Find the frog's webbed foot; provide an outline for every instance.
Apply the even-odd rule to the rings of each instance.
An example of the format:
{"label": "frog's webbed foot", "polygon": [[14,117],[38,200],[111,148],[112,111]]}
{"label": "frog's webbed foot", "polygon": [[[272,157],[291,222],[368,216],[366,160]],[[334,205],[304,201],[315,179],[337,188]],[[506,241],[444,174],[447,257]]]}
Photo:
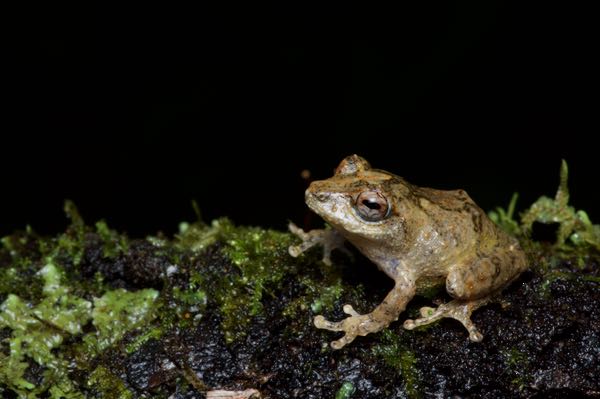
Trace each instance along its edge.
{"label": "frog's webbed foot", "polygon": [[487,297],[470,301],[455,299],[445,304],[440,305],[436,308],[426,307],[422,307],[420,310],[421,317],[415,320],[407,319],[403,325],[405,329],[411,330],[417,327],[428,324],[446,317],[455,319],[462,323],[469,333],[469,339],[474,342],[479,342],[483,339],[483,335],[479,331],[471,319],[471,315],[473,311],[489,302],[491,298]]}
{"label": "frog's webbed foot", "polygon": [[339,339],[330,343],[332,349],[339,349],[353,341],[358,336],[364,336],[370,333],[379,331],[384,328],[387,324],[380,321],[375,320],[372,313],[362,315],[356,312],[351,305],[347,304],[343,306],[343,312],[351,316],[337,322],[327,320],[321,315],[314,317],[314,325],[318,328],[333,331],[342,331],[346,334]]}
{"label": "frog's webbed foot", "polygon": [[339,249],[349,256],[352,256],[349,250],[344,245],[344,239],[335,229],[318,229],[307,232],[296,226],[294,223],[290,222],[288,226],[290,232],[299,237],[303,241],[298,245],[289,246],[288,253],[293,257],[297,257],[304,252],[316,245],[321,244],[323,247],[323,262],[328,265],[331,265],[331,252],[335,249]]}

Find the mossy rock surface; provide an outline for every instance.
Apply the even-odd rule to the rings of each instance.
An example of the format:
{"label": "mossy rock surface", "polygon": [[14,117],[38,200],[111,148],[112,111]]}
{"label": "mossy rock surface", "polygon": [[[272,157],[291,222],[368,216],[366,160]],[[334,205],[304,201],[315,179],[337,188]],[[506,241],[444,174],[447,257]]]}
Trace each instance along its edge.
{"label": "mossy rock surface", "polygon": [[[483,343],[471,343],[463,326],[448,319],[411,331],[403,330],[400,320],[379,333],[361,337],[337,352],[327,345],[336,335],[313,327],[312,318],[319,313],[332,320],[344,319],[343,304],[351,303],[360,314],[374,309],[391,288],[393,283],[357,252],[354,260],[335,255],[332,267],[322,263],[317,249],[295,259],[287,253],[295,238],[287,232],[235,226],[225,218],[211,223],[182,223],[176,237],[156,236],[133,240],[100,222],[87,227],[70,201],[64,208],[72,222],[65,232],[55,237],[40,237],[29,228],[2,238],[0,250],[0,395],[4,398],[165,398],[174,399],[215,397],[236,391],[226,398],[245,398],[256,391],[262,398],[396,398],[461,397],[478,398],[537,397],[541,398],[600,397],[600,225],[593,224],[587,214],[568,205],[567,166],[563,161],[559,188],[555,198],[541,197],[522,216],[520,224],[514,218],[516,194],[506,210],[497,207],[489,216],[502,228],[520,238],[529,258],[530,268],[505,290],[501,300],[477,310],[472,318],[484,335]],[[416,317],[420,307],[450,300],[441,286],[413,299],[399,320]],[[551,244],[528,239],[536,223],[558,223],[557,240]]]}
{"label": "mossy rock surface", "polygon": [[[462,325],[447,319],[423,329],[406,332],[398,321],[381,333],[362,337],[337,352],[327,346],[336,334],[316,329],[310,321],[318,312],[333,319],[343,319],[342,305],[350,303],[363,313],[375,307],[392,285],[390,281],[358,253],[354,262],[340,254],[331,268],[320,262],[318,249],[297,259],[289,256],[286,249],[295,239],[288,233],[236,226],[224,219],[210,225],[184,224],[176,238],[153,237],[133,241],[101,224],[93,228],[75,223],[57,238],[39,237],[30,230],[5,237],[0,252],[1,292],[0,327],[0,392],[2,397],[99,398],[203,398],[210,389],[239,390],[255,388],[266,398],[394,398],[419,397],[564,397],[568,395],[599,396],[600,389],[600,276],[597,253],[592,249],[567,252],[549,244],[526,243],[533,267],[505,290],[502,301],[479,309],[473,317],[485,337],[483,343],[471,343]],[[421,305],[447,300],[442,289],[428,298],[415,298],[400,319],[415,315]]]}

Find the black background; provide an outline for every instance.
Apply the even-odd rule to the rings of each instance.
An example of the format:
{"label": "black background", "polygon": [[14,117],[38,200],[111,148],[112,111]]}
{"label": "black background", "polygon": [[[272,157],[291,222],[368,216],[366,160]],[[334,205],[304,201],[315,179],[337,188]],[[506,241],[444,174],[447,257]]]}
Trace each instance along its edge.
{"label": "black background", "polygon": [[37,9],[9,36],[17,54],[4,61],[12,67],[7,82],[1,162],[0,235],[30,224],[38,231],[54,234],[64,228],[63,199],[73,199],[88,222],[105,217],[110,225],[136,236],[176,230],[178,222],[195,218],[189,201],[196,198],[206,221],[225,214],[238,223],[284,228],[288,219],[302,222],[304,214],[302,169],[310,169],[313,178],[327,178],[342,157],[356,152],[366,157],[374,166],[397,173],[415,184],[440,188],[465,188],[484,209],[507,204],[513,191],[521,192],[521,209],[542,194],[555,195],[561,157],[569,160],[572,205],[588,211],[593,221],[600,220],[597,191],[598,151],[594,139],[598,132],[596,38],[592,34],[593,12],[576,3],[536,4],[529,2],[472,1],[464,2],[401,2],[392,8],[383,5],[361,6],[296,3],[227,5],[222,8],[153,8]]}

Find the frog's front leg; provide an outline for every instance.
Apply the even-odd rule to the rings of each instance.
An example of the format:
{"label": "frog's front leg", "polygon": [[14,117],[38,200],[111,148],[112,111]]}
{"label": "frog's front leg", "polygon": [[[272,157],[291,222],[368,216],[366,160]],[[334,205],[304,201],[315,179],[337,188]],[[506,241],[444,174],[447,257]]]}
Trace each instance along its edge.
{"label": "frog's front leg", "polygon": [[319,244],[323,246],[323,262],[328,265],[331,265],[331,253],[334,249],[338,249],[350,256],[352,255],[344,245],[345,239],[335,230],[330,228],[324,229],[317,229],[306,232],[291,222],[288,225],[290,232],[299,237],[303,242],[298,245],[290,246],[288,250],[289,254],[293,257],[297,257],[304,252],[314,246]]}
{"label": "frog's front leg", "polygon": [[318,328],[333,331],[342,331],[346,334],[339,339],[331,342],[332,349],[339,349],[350,343],[358,336],[364,336],[370,333],[378,332],[386,327],[392,322],[397,320],[401,312],[405,309],[406,305],[414,295],[416,290],[414,282],[404,279],[398,278],[394,287],[387,295],[381,304],[379,305],[370,313],[362,315],[356,312],[351,305],[347,304],[343,307],[344,312],[350,316],[343,320],[336,322],[328,321],[321,315],[314,317],[314,325]]}

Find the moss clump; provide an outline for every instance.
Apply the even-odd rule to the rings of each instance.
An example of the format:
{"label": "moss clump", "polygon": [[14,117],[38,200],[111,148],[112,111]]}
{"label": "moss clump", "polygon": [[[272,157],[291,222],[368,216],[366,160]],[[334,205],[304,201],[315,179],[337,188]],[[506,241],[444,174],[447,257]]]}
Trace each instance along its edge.
{"label": "moss clump", "polygon": [[570,194],[568,188],[568,166],[564,159],[561,164],[559,187],[554,198],[542,196],[537,200],[522,214],[520,223],[514,218],[516,202],[518,198],[518,193],[513,194],[507,210],[498,207],[487,215],[502,228],[513,235],[529,237],[531,233],[534,223],[550,224],[555,223],[559,225],[555,246],[562,250],[569,250],[569,242],[576,247],[586,248],[590,247],[600,251],[600,225],[593,224],[585,211],[576,209],[569,205]]}
{"label": "moss clump", "polygon": [[512,374],[513,378],[511,381],[514,384],[518,386],[518,390],[521,391],[524,387],[528,381],[528,375],[523,371],[529,368],[529,361],[527,355],[518,349],[516,348],[512,348],[509,350],[501,352],[505,360],[505,363],[507,368],[507,372]]}
{"label": "moss clump", "polygon": [[[82,327],[91,319],[91,303],[83,299],[70,295],[69,288],[61,284],[61,272],[55,265],[50,263],[41,269],[39,274],[44,278],[44,298],[37,304],[24,301],[17,295],[10,294],[0,307],[0,328],[7,328],[11,330],[11,335],[8,341],[10,351],[9,355],[2,358],[0,364],[0,381],[22,397],[34,397],[52,387],[62,387],[62,392],[72,385],[67,376],[68,361],[54,352],[68,336],[76,335],[82,333]],[[29,359],[47,370],[41,383],[34,384],[25,378],[25,372],[30,365]]]}
{"label": "moss clump", "polygon": [[222,243],[221,253],[229,259],[234,267],[232,271],[218,270],[219,275],[210,277],[206,272],[191,274],[190,279],[190,286],[185,289],[175,289],[173,293],[180,303],[191,302],[199,302],[203,307],[207,302],[214,301],[221,311],[222,325],[226,342],[232,343],[246,335],[248,326],[256,316],[262,314],[265,297],[277,300],[282,280],[287,277],[296,279],[302,287],[304,293],[288,303],[282,313],[288,317],[297,317],[299,310],[305,312],[309,309],[314,313],[318,313],[325,309],[331,309],[344,292],[339,268],[318,263],[318,274],[309,272],[308,268],[299,273],[298,263],[314,263],[312,256],[305,256],[292,262],[287,250],[296,238],[288,233],[251,227],[235,226],[227,219],[217,219],[209,226],[201,223],[181,224],[176,246],[199,253],[215,242]]}
{"label": "moss clump", "polygon": [[518,193],[513,193],[512,197],[506,210],[501,207],[497,207],[493,210],[488,213],[488,215],[492,221],[493,221],[500,227],[508,233],[516,236],[521,234],[521,228],[518,222],[514,218],[514,214],[516,205],[518,198]]}
{"label": "moss clump", "polygon": [[86,229],[86,226],[75,205],[71,200],[65,201],[64,210],[71,223],[66,232],[60,235],[57,241],[57,244],[48,256],[55,257],[62,252],[66,252],[74,264],[78,265],[81,261],[83,255]]}
{"label": "moss clump", "polygon": [[356,389],[352,383],[348,381],[345,381],[342,385],[338,391],[335,396],[335,399],[349,399],[356,390]]}
{"label": "moss clump", "polygon": [[195,223],[181,222],[179,225],[179,233],[175,237],[176,240],[175,245],[179,250],[190,250],[197,253],[200,252],[219,240],[223,231],[221,227],[223,223],[230,223],[225,219],[214,220],[210,226],[199,221]]}
{"label": "moss clump", "polygon": [[179,305],[177,309],[178,314],[181,319],[188,319],[192,313],[197,313],[203,311],[207,304],[208,297],[205,291],[197,287],[194,283],[190,282],[190,288],[185,290],[178,287],[174,287],[172,292],[173,298],[177,301]]}
{"label": "moss clump", "polygon": [[[0,289],[3,301],[0,307],[0,331],[4,331],[6,351],[0,353],[0,385],[24,398],[33,398],[45,394],[52,398],[84,398],[83,393],[71,379],[70,373],[73,369],[75,359],[86,359],[86,363],[92,360],[94,356],[122,338],[124,334],[145,323],[152,318],[157,291],[148,289],[131,292],[122,289],[107,290],[98,298],[89,297],[90,291],[81,287],[90,287],[90,282],[78,284],[78,271],[72,267],[82,263],[90,230],[86,227],[72,203],[66,202],[65,209],[71,220],[71,224],[65,233],[55,239],[41,239],[29,227],[23,234],[6,237],[2,240],[4,251],[9,250],[8,266],[0,268],[2,283]],[[100,223],[97,233],[110,250],[104,252],[106,257],[117,256],[124,248],[109,243],[124,243],[126,239],[109,230],[107,225]],[[79,343],[71,347],[64,347],[65,341]],[[91,283],[100,290],[104,284]],[[39,372],[33,370],[43,370],[42,374],[31,378]],[[70,268],[70,273],[65,273],[65,267]],[[82,363],[78,367],[86,368]],[[91,323],[93,328],[87,327]]]}
{"label": "moss clump", "polygon": [[[68,377],[69,360],[56,351],[67,338],[80,336],[87,345],[88,352],[84,356],[91,359],[94,353],[102,351],[122,338],[125,333],[148,321],[153,312],[157,291],[148,289],[135,292],[129,292],[122,289],[106,292],[102,297],[94,299],[93,303],[71,294],[69,286],[64,284],[64,273],[54,263],[49,263],[39,271],[39,275],[44,280],[43,297],[38,304],[25,301],[15,294],[10,294],[0,307],[0,328],[7,328],[11,330],[11,335],[8,341],[10,352],[8,356],[2,355],[0,362],[0,382],[23,397],[34,397],[50,389],[56,395],[62,392],[67,397],[77,397],[77,393]],[[30,360],[47,370],[42,381],[34,384],[25,378],[25,374],[30,365]],[[82,336],[83,327],[91,320],[96,329]]]}
{"label": "moss clump", "polygon": [[290,274],[288,248],[292,242],[291,236],[287,233],[250,227],[240,227],[236,228],[228,221],[224,220],[217,223],[221,233],[221,238],[225,244],[223,250],[226,255],[238,269],[239,273],[231,275],[221,281],[220,290],[216,293],[223,318],[222,324],[227,342],[232,342],[245,335],[251,319],[261,313],[263,308],[262,301],[264,294],[276,298],[273,290],[286,274]]}
{"label": "moss clump", "polygon": [[105,221],[101,220],[95,224],[96,232],[105,244],[103,247],[103,253],[104,257],[109,258],[115,258],[120,255],[126,253],[129,247],[127,237],[123,235],[118,233],[114,230],[110,229]]}
{"label": "moss clump", "polygon": [[[317,276],[307,273],[303,276],[300,276],[298,281],[304,289],[304,294],[299,296],[288,304],[283,312],[284,315],[293,318],[298,317],[298,311],[306,312],[308,308],[315,314],[319,314],[325,311],[330,311],[348,287],[344,287],[343,281],[338,268],[324,264],[320,264],[321,274]],[[361,290],[359,285],[355,290]]]}
{"label": "moss clump", "polygon": [[[336,280],[323,289],[322,289],[320,293],[313,292],[313,294],[317,294],[316,297],[310,304],[311,311],[314,313],[319,313],[326,309],[331,309],[336,301],[341,297],[343,291],[342,282],[341,278],[337,278]],[[313,281],[305,280],[302,283],[312,291],[316,286]]]}
{"label": "moss clump", "polygon": [[[199,223],[190,224],[184,223],[180,224],[180,233],[177,237],[178,247],[198,252],[217,241],[224,243],[222,251],[231,261],[238,271],[219,276],[212,290],[213,298],[219,306],[222,316],[222,325],[227,343],[231,343],[244,336],[251,320],[263,310],[262,300],[265,295],[274,296],[274,290],[285,275],[295,272],[289,266],[287,249],[292,241],[291,234],[252,227],[236,227],[227,219],[217,219],[210,226]],[[175,296],[182,302],[206,302],[206,294],[201,289],[203,277],[196,275],[198,282],[190,289],[183,291],[175,291]]]}
{"label": "moss clump", "polygon": [[373,348],[373,354],[382,358],[386,365],[398,371],[401,375],[405,386],[405,390],[409,398],[420,398],[420,380],[419,371],[416,366],[417,359],[414,353],[402,342],[402,338],[388,329],[381,332],[381,343],[377,345]]}
{"label": "moss clump", "polygon": [[113,374],[104,366],[99,366],[90,374],[88,384],[99,396],[104,398],[125,399],[132,399],[135,397],[132,392],[127,389],[122,380]]}
{"label": "moss clump", "polygon": [[94,299],[94,307],[91,314],[96,331],[96,334],[89,334],[84,337],[84,342],[91,345],[98,351],[102,351],[121,339],[128,332],[152,320],[155,316],[155,301],[158,296],[158,291],[151,289],[145,289],[134,292],[130,292],[123,289],[106,292],[102,297]]}
{"label": "moss clump", "polygon": [[45,282],[43,290],[45,297],[32,311],[38,319],[47,323],[60,330],[73,335],[82,333],[82,326],[86,324],[90,318],[91,303],[88,301],[70,294],[68,287],[62,284],[63,279],[61,270],[51,263],[50,263],[39,271]]}
{"label": "moss clump", "polygon": [[559,228],[557,234],[556,245],[563,249],[568,249],[567,242],[568,240],[577,247],[590,247],[600,250],[600,225],[593,225],[586,212],[581,210],[577,211],[569,203],[568,176],[568,167],[566,161],[563,160],[561,166],[559,187],[554,198],[542,196],[522,215],[521,226],[523,233],[529,235],[535,222],[547,224],[552,223],[559,223]]}

